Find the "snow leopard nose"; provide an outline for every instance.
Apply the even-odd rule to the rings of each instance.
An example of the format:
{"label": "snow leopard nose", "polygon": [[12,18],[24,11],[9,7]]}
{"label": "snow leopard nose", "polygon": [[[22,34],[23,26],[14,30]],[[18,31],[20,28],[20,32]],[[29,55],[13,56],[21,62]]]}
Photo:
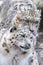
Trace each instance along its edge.
{"label": "snow leopard nose", "polygon": [[28,48],[29,50],[31,46],[30,45],[30,44],[28,44],[24,46],[20,46],[21,48],[27,50]]}

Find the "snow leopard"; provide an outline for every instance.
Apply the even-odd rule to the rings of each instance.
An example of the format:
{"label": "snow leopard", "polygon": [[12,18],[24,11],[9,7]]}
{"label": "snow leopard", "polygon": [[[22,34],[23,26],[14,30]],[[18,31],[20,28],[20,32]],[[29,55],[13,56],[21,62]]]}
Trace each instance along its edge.
{"label": "snow leopard", "polygon": [[37,9],[36,5],[34,4],[32,0],[1,0],[0,3],[1,1],[0,8],[0,65],[39,65],[36,51],[35,50],[36,43],[38,34],[38,30],[40,22],[41,11]]}

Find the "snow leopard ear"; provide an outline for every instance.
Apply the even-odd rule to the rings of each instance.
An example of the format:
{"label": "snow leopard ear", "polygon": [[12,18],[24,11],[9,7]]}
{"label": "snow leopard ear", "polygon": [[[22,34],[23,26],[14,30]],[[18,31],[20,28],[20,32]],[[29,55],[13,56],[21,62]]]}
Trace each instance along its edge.
{"label": "snow leopard ear", "polygon": [[43,0],[32,0],[33,2],[33,4],[34,2],[37,7],[38,8],[42,8],[43,6]]}

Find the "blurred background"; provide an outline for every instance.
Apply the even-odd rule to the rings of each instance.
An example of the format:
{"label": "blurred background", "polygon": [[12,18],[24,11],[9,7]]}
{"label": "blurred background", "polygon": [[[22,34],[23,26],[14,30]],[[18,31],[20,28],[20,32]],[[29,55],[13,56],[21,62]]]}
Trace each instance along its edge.
{"label": "blurred background", "polygon": [[39,35],[37,39],[36,50],[38,56],[39,64],[39,65],[43,65],[43,8],[41,8],[41,19],[39,29]]}

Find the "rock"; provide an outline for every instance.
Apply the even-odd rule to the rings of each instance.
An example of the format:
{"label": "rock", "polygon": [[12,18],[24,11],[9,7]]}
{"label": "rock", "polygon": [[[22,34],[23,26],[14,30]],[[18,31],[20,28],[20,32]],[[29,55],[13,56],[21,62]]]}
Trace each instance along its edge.
{"label": "rock", "polygon": [[33,0],[33,1],[36,5],[38,8],[42,8],[43,6],[43,0]]}

